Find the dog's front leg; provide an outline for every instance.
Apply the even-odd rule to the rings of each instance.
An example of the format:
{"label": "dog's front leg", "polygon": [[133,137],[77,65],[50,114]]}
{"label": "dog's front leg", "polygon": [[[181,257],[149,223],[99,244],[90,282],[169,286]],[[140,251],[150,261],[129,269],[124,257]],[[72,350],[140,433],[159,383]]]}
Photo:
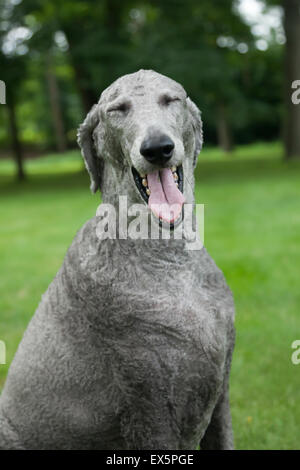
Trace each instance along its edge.
{"label": "dog's front leg", "polygon": [[228,385],[227,388],[221,395],[215,408],[209,425],[200,443],[201,450],[233,450],[233,434],[232,430],[231,417],[228,393]]}
{"label": "dog's front leg", "polygon": [[232,346],[227,355],[225,379],[224,379],[222,392],[214,409],[210,423],[200,443],[201,450],[234,450],[232,425],[230,408],[229,397],[229,378],[233,346]]}
{"label": "dog's front leg", "polygon": [[[121,435],[125,443],[125,449],[130,450],[156,450],[158,449],[179,450],[179,434],[173,429],[172,422],[172,417],[169,410],[165,407],[157,400],[153,399],[153,401],[148,403],[141,397],[130,404],[127,409],[123,410],[121,417],[120,424]],[[156,398],[159,398],[159,392]]]}

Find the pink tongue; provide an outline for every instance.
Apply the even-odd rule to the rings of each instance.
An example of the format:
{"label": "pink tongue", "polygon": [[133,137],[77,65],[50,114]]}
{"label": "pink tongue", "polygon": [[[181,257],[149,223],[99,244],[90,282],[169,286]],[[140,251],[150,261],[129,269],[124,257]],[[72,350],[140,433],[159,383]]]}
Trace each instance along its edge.
{"label": "pink tongue", "polygon": [[179,216],[181,212],[183,204],[185,200],[183,195],[177,187],[173,177],[172,171],[168,168],[151,173],[147,175],[149,189],[151,193],[148,202],[149,207],[156,216],[169,223],[174,222]]}

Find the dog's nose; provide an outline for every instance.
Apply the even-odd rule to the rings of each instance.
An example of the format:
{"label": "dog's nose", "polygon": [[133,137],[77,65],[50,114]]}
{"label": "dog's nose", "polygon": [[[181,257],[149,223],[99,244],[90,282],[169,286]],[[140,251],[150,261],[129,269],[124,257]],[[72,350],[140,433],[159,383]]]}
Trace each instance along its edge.
{"label": "dog's nose", "polygon": [[153,164],[160,164],[162,165],[168,161],[172,157],[173,151],[175,146],[173,141],[165,134],[155,135],[156,136],[147,137],[142,143],[140,148],[140,152],[144,157],[148,161]]}

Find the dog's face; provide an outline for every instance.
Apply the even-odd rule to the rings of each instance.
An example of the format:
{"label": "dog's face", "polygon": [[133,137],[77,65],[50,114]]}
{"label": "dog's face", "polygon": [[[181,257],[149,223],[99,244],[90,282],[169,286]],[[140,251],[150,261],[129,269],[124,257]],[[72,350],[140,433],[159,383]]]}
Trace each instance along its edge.
{"label": "dog's face", "polygon": [[93,107],[79,130],[78,139],[92,182],[92,190],[95,191],[100,187],[103,192],[106,188],[104,167],[109,168],[114,177],[110,184],[115,184],[114,193],[130,195],[134,202],[143,202],[148,205],[157,218],[171,224],[180,218],[183,202],[193,202],[193,172],[202,144],[202,125],[199,110],[187,96],[182,86],[170,79],[155,72],[142,70],[136,73],[121,77],[102,93],[99,103]]}

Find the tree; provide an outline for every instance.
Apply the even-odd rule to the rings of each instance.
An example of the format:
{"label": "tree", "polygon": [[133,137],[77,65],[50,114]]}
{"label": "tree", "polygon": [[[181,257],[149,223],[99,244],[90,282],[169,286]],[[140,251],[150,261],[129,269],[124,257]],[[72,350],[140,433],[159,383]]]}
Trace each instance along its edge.
{"label": "tree", "polygon": [[285,97],[287,116],[286,115],[285,138],[285,146],[286,158],[296,158],[300,159],[300,106],[293,103],[291,99],[292,89],[292,83],[296,80],[300,80],[300,0],[284,0],[283,4],[284,8],[284,25],[286,37],[285,78]]}
{"label": "tree", "polygon": [[[156,69],[182,83],[194,99],[205,112],[205,122],[212,127],[219,146],[229,152],[233,146],[233,128],[237,120],[237,114],[236,109],[240,110],[244,102],[240,85],[244,59],[234,46],[240,43],[251,43],[252,37],[250,29],[233,8],[233,0],[223,0],[216,5],[209,0],[198,1],[194,0],[164,0],[153,0],[151,8],[144,8],[145,23],[141,25],[139,32],[139,41],[135,49],[135,53],[143,66]],[[217,45],[218,39],[223,36],[232,42],[232,46],[222,48]]]}
{"label": "tree", "polygon": [[[0,34],[0,62],[1,78],[6,85],[6,108],[8,112],[8,118],[10,139],[13,156],[16,164],[16,175],[19,182],[25,178],[25,173],[23,163],[23,157],[22,148],[19,135],[19,130],[16,107],[20,94],[21,83],[26,70],[23,56],[14,55],[6,56],[2,50],[5,33],[2,27]],[[7,23],[11,21],[9,8],[4,0],[0,0],[0,11],[5,18]]]}
{"label": "tree", "polygon": [[25,173],[24,168],[22,147],[19,134],[19,128],[17,114],[17,103],[20,96],[20,88],[23,76],[20,72],[25,72],[25,67],[24,58],[16,56],[8,57],[3,54],[0,49],[0,63],[1,77],[6,84],[6,105],[7,109],[11,144],[13,155],[16,165],[16,175],[18,180],[21,181],[25,179]]}
{"label": "tree", "polygon": [[45,71],[48,84],[49,95],[50,105],[52,117],[53,126],[55,134],[57,151],[60,152],[64,152],[67,148],[67,144],[62,110],[58,83],[53,63],[52,52],[50,47],[48,51],[45,55],[46,61]]}
{"label": "tree", "polygon": [[[221,0],[217,6],[209,0],[152,0],[148,2],[141,0],[63,0],[27,0],[13,7],[14,24],[30,28],[33,37],[28,41],[27,67],[29,75],[24,87],[26,92],[19,110],[24,113],[26,125],[24,135],[34,137],[47,148],[53,145],[55,136],[60,150],[65,147],[64,136],[67,135],[69,141],[75,142],[75,129],[83,116],[99,98],[100,92],[119,76],[144,68],[151,68],[180,82],[203,111],[205,140],[213,143],[217,142],[225,151],[230,151],[235,141],[246,142],[257,139],[278,137],[281,108],[280,94],[281,80],[281,56],[282,46],[270,47],[268,51],[258,51],[250,28],[234,8],[235,0]],[[58,35],[64,39],[65,46],[59,47]]]}

